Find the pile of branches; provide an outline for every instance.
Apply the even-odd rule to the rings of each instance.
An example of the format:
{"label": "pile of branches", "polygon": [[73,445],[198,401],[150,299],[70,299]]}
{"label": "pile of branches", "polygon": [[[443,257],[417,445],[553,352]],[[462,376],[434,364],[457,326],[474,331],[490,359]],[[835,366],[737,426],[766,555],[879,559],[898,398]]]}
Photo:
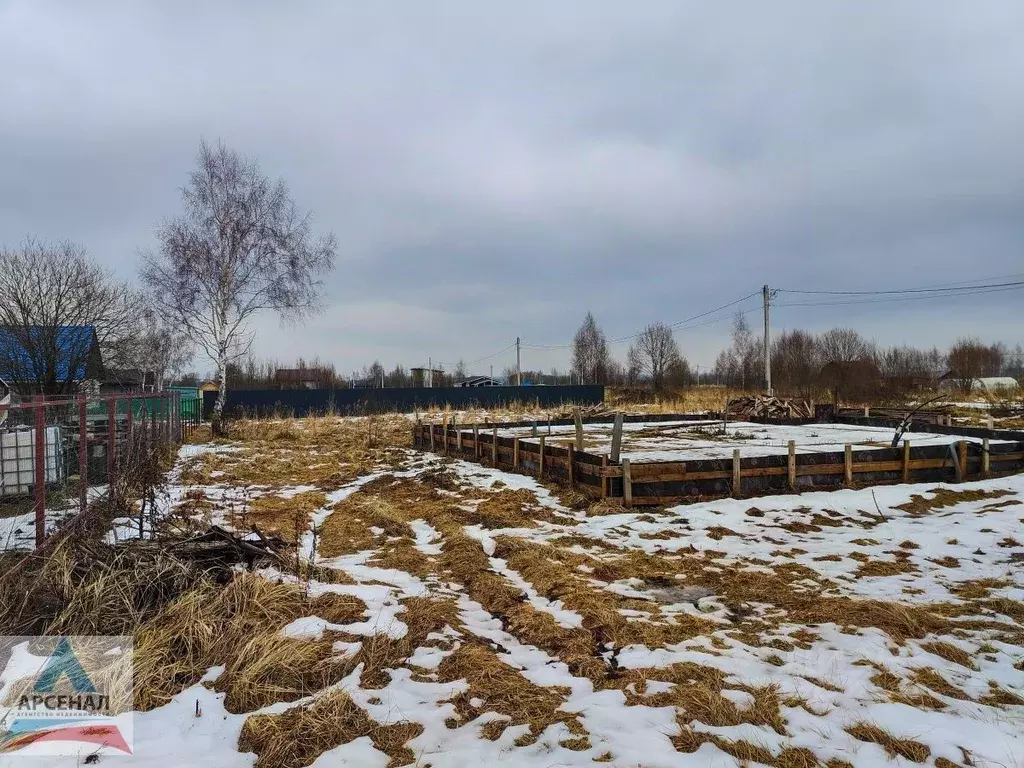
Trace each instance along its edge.
{"label": "pile of branches", "polygon": [[814,413],[810,404],[806,400],[784,399],[762,395],[755,395],[736,398],[729,400],[727,406],[727,413],[730,419],[747,420],[760,418],[777,419],[809,419],[814,418]]}
{"label": "pile of branches", "polygon": [[165,540],[158,540],[149,543],[159,546],[179,559],[188,561],[203,567],[223,566],[230,564],[243,563],[250,569],[258,562],[265,561],[278,562],[281,558],[281,551],[287,547],[287,543],[279,537],[265,535],[257,528],[253,526],[251,534],[241,535],[227,530],[214,524],[206,532],[169,543]]}
{"label": "pile of branches", "polygon": [[561,409],[555,414],[556,418],[574,418],[577,409],[583,417],[612,415],[615,412],[603,404],[592,404],[584,406],[574,406]]}

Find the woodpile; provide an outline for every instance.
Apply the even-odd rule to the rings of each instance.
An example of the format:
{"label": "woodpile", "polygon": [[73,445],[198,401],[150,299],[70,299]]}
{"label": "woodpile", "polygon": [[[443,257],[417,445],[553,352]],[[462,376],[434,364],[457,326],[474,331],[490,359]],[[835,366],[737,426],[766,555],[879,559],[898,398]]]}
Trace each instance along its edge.
{"label": "woodpile", "polygon": [[809,419],[814,418],[814,412],[812,407],[806,400],[784,399],[762,395],[735,398],[728,401],[727,408],[727,414],[730,419]]}
{"label": "woodpile", "polygon": [[277,537],[265,535],[253,526],[252,533],[243,535],[232,532],[214,524],[204,533],[166,545],[166,551],[178,558],[207,566],[243,563],[250,568],[258,561],[280,561],[280,552],[287,546],[285,541]]}

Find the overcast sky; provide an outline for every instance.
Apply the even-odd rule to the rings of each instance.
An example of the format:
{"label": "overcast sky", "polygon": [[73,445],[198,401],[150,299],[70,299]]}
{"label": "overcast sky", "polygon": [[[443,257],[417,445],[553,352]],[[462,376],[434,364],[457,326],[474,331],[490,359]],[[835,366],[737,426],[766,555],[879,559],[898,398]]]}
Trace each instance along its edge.
{"label": "overcast sky", "polygon": [[[318,355],[346,372],[378,358],[386,365],[479,359],[512,343],[567,343],[589,308],[611,338],[628,335],[650,321],[680,321],[770,285],[790,289],[851,290],[927,286],[1024,272],[1024,4],[1020,0],[969,2],[566,2],[58,2],[0,0],[0,244],[16,245],[27,235],[77,241],[124,277],[134,277],[139,249],[154,246],[154,227],[179,211],[179,194],[203,136],[258,159],[267,175],[282,177],[322,230],[334,230],[341,245],[336,269],[326,282],[327,311],[297,331],[268,318],[258,324],[257,353],[285,361]],[[776,308],[773,328],[852,326],[880,342],[947,346],[958,334],[1024,342],[1020,291],[940,301]],[[730,331],[727,320],[676,335],[684,354],[705,368]],[[523,366],[565,364],[565,350],[526,350]],[[471,366],[482,372],[514,362],[511,351]],[[779,305],[809,298],[779,295]]]}

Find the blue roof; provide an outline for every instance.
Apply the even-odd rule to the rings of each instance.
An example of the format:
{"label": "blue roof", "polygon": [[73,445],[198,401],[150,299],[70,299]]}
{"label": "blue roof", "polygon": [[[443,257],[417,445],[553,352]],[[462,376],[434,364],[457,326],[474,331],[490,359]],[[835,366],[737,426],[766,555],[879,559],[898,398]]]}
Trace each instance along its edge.
{"label": "blue roof", "polygon": [[[56,342],[59,352],[56,362],[56,376],[58,381],[80,381],[86,378],[91,349],[96,340],[95,327],[90,325],[70,325],[57,327]],[[12,333],[9,327],[0,327],[0,377],[8,381],[35,380],[41,377],[36,372],[35,365],[37,361],[33,360],[25,348],[18,334]],[[42,326],[33,326],[28,329],[30,335],[41,337],[52,329]],[[70,367],[74,361],[75,365],[74,371]],[[38,360],[41,365],[48,361]]]}

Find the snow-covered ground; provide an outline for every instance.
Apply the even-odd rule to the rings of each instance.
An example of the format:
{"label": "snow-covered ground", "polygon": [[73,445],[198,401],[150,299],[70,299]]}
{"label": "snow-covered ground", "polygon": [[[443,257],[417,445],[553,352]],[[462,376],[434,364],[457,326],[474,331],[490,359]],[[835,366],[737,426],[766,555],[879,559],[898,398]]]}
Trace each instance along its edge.
{"label": "snow-covered ground", "polygon": [[[607,510],[593,514],[565,507],[556,492],[528,477],[409,451],[398,465],[382,466],[327,491],[327,503],[309,517],[312,529],[302,540],[303,554],[313,555],[335,513],[352,520],[354,500],[376,501],[409,526],[408,536],[388,534],[367,518],[374,545],[316,560],[345,578],[309,582],[310,594],[351,594],[367,604],[363,619],[339,626],[313,614],[280,629],[289,638],[315,638],[339,627],[350,639],[336,644],[339,655],[352,655],[373,637],[406,638],[408,601],[428,597],[453,604],[455,618],[388,671],[386,686],[367,687],[362,663],[334,684],[379,725],[408,721],[423,729],[405,743],[417,765],[595,766],[703,767],[759,764],[853,766],[923,765],[1010,767],[1024,764],[1024,579],[1024,531],[1024,476],[952,486],[910,485],[701,503],[657,511]],[[123,766],[253,766],[257,755],[238,752],[238,734],[249,715],[226,712],[223,695],[200,684],[187,688],[168,705],[134,716],[135,755],[115,759]],[[856,427],[729,425],[755,438],[735,441],[745,451],[775,452],[794,438],[802,451],[886,442],[887,431]],[[477,679],[452,679],[445,662],[470,646],[494,659],[523,685],[512,694]],[[311,765],[387,766],[390,758],[366,735],[324,750]],[[501,602],[474,580],[484,574],[459,572],[453,547],[459,537],[480,547],[487,577],[522,594],[521,603]],[[719,456],[721,441],[635,435],[649,425],[629,425],[631,457],[666,451],[645,441],[674,441],[690,455]],[[561,702],[535,739],[517,715],[535,709],[538,690]],[[404,540],[425,559],[415,573],[379,559],[386,548]],[[201,490],[214,506],[240,503],[231,486],[173,487],[174,500]],[[323,692],[269,708],[278,715],[327,695]],[[582,638],[593,655],[581,663],[564,641]],[[874,741],[869,725],[899,743]],[[47,762],[51,766],[79,765],[78,757]],[[908,435],[918,445],[945,437]],[[0,756],[0,766],[19,766],[15,758]],[[294,578],[267,570],[270,579]]]}
{"label": "snow-covered ground", "polygon": [[[789,440],[795,441],[797,453],[842,451],[847,443],[856,449],[886,447],[890,445],[895,431],[890,428],[835,424],[817,424],[802,426],[786,426],[739,422],[728,422],[723,433],[723,422],[681,421],[673,422],[624,423],[621,454],[633,461],[667,461],[689,459],[731,458],[737,447],[743,457],[787,454]],[[589,424],[584,426],[585,450],[598,454],[610,452],[612,425]],[[902,437],[916,446],[946,445],[960,438],[931,433],[908,432]],[[538,435],[550,435],[555,442],[575,439],[575,427],[552,427],[549,434],[546,425],[538,425]],[[499,430],[499,435],[529,438],[534,430],[530,427]]]}

